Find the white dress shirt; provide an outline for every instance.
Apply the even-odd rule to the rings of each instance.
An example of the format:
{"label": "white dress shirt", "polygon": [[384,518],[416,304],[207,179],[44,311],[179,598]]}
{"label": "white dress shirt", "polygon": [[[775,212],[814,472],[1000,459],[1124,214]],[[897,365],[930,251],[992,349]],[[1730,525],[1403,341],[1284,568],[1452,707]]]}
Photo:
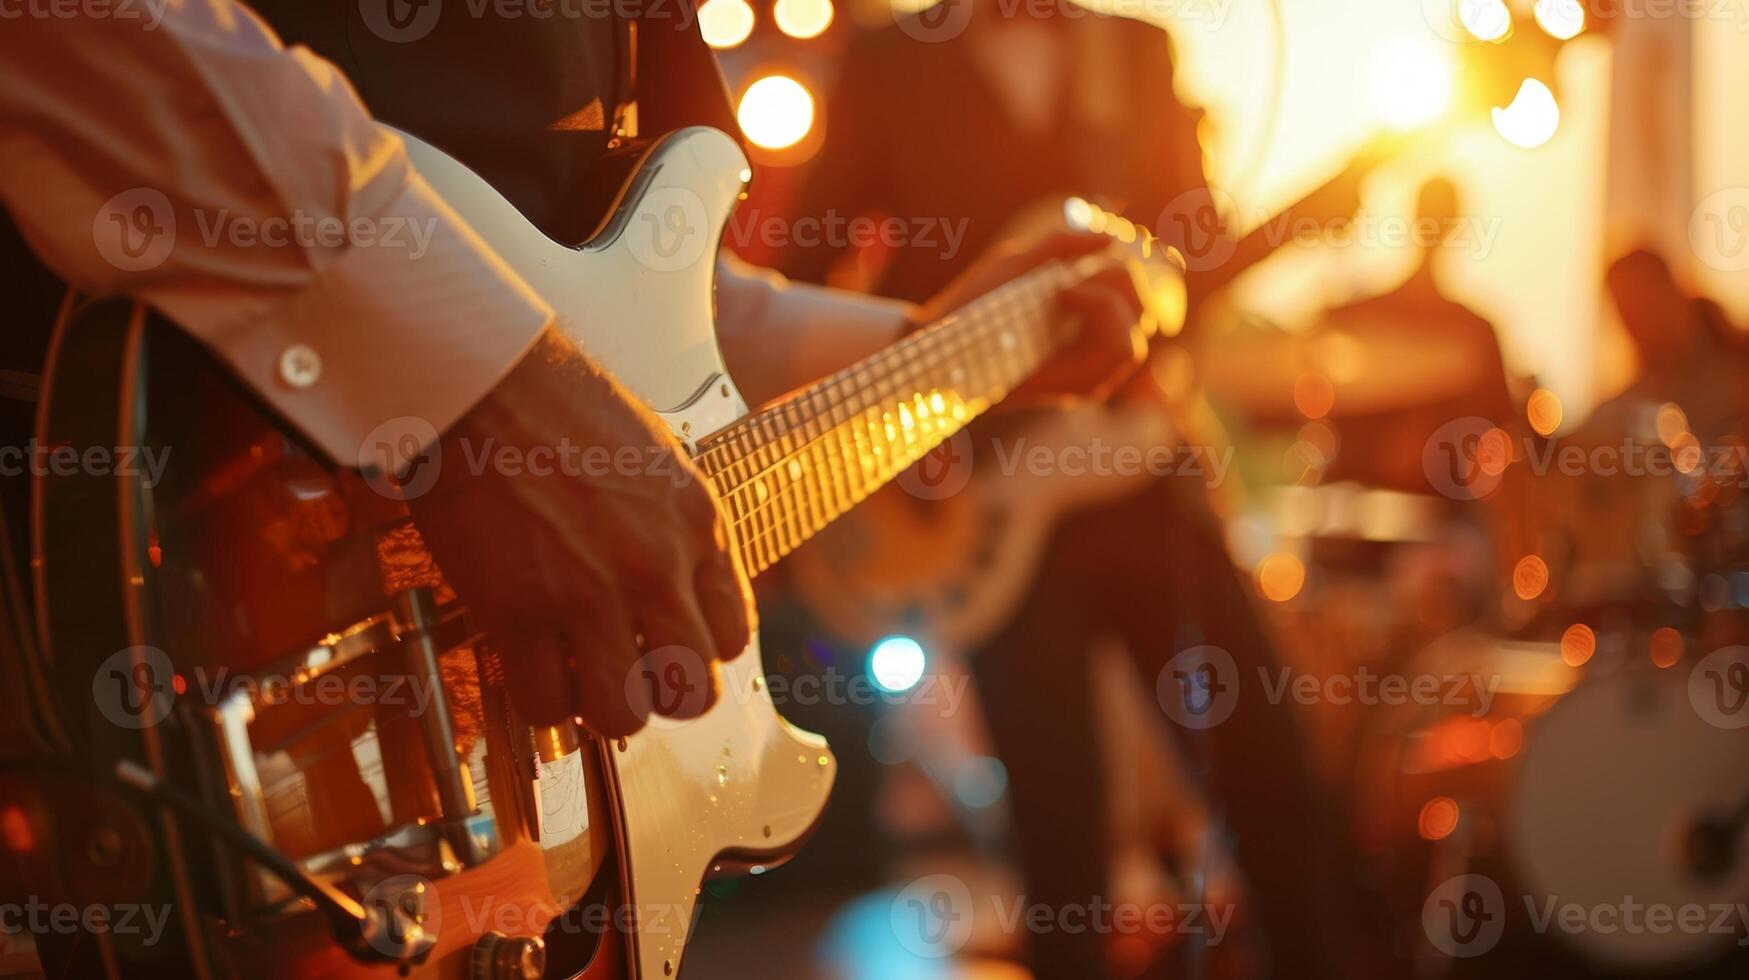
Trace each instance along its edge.
{"label": "white dress shirt", "polygon": [[391,417],[418,416],[445,430],[510,369],[554,315],[547,305],[487,248],[412,170],[400,139],[373,122],[338,69],[301,49],[287,50],[255,15],[231,0],[170,0],[166,6],[116,4],[102,17],[95,5],[74,5],[75,17],[47,15],[56,5],[23,5],[0,17],[0,198],[47,265],[83,291],[141,298],[205,342],[253,388],[337,462],[356,463],[364,434]]}
{"label": "white dress shirt", "polygon": [[[374,122],[339,69],[301,48],[287,49],[253,13],[232,0],[168,0],[132,4],[0,7],[0,197],[35,250],[53,270],[86,293],[131,295],[153,306],[203,341],[336,463],[356,464],[365,435],[386,420],[413,415],[445,431],[505,375],[554,316],[550,307],[479,239],[411,167],[400,138]],[[742,382],[762,396],[786,389],[890,341],[903,321],[906,308],[726,269],[722,325],[727,358],[763,375]],[[742,355],[738,341],[755,322],[762,342],[758,357]]]}

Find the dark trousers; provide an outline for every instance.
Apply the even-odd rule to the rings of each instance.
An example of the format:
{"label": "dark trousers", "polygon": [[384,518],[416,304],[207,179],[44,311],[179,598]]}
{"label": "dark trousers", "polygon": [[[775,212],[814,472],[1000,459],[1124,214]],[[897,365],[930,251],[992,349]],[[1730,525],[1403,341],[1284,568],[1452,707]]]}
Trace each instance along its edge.
{"label": "dark trousers", "polygon": [[[1238,666],[1240,696],[1230,718],[1201,732],[1166,723],[1199,774],[1249,888],[1246,915],[1262,939],[1257,975],[1314,979],[1331,974],[1331,949],[1343,903],[1334,892],[1345,849],[1316,787],[1291,700],[1273,706],[1265,699],[1257,668],[1275,664],[1275,652],[1227,555],[1219,523],[1208,513],[1201,481],[1166,478],[1122,502],[1070,516],[1058,525],[1030,594],[1016,617],[974,657],[973,667],[995,743],[1008,768],[1018,854],[1031,903],[1057,908],[1110,899],[1108,822],[1104,780],[1125,778],[1123,752],[1102,760],[1096,736],[1089,648],[1095,639],[1116,633],[1133,656],[1138,682],[1151,688],[1165,663],[1180,650],[1209,643],[1229,652]],[[1088,980],[1103,975],[1107,936],[1053,930],[1027,935],[1032,965],[1038,980]],[[1166,972],[1195,977],[1202,971],[1182,963]]]}

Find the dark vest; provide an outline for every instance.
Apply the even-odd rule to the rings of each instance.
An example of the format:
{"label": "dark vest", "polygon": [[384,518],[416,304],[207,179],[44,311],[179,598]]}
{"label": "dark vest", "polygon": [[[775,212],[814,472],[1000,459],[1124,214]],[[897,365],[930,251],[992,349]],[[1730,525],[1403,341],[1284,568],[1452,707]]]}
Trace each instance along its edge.
{"label": "dark vest", "polygon": [[[593,228],[592,207],[600,197],[598,163],[630,138],[653,136],[692,124],[713,125],[738,136],[721,74],[695,27],[689,0],[250,0],[288,44],[301,44],[341,66],[374,116],[439,147],[475,169],[548,234],[563,240],[578,241]],[[639,12],[633,20],[613,14]]]}

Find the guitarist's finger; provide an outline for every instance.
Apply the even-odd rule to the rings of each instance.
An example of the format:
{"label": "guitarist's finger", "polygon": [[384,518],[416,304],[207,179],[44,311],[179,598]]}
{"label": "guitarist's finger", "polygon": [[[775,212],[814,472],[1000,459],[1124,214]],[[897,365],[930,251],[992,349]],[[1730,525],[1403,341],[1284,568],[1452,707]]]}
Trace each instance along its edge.
{"label": "guitarist's finger", "polygon": [[648,697],[640,697],[636,685],[642,682],[640,655],[634,628],[625,608],[625,596],[605,594],[572,602],[577,615],[568,631],[559,638],[568,674],[566,681],[580,705],[583,722],[601,736],[616,737],[631,734],[641,728],[648,715]]}
{"label": "guitarist's finger", "polygon": [[749,587],[735,557],[727,551],[721,551],[706,560],[696,572],[695,583],[699,605],[708,623],[718,656],[725,661],[737,657],[750,643],[756,624],[756,616]]}
{"label": "guitarist's finger", "polygon": [[714,676],[708,665],[717,658],[716,646],[689,580],[677,585],[659,600],[644,606],[638,628],[644,639],[644,654],[637,659],[644,686],[631,688],[641,697],[648,696],[648,706],[634,702],[634,709],[647,715],[650,710],[668,717],[687,719],[700,715],[714,703],[716,695]]}
{"label": "guitarist's finger", "polygon": [[505,672],[506,686],[515,704],[529,724],[539,726],[560,724],[578,713],[571,673],[558,646],[549,635],[545,640],[532,631],[510,633],[496,644]]}

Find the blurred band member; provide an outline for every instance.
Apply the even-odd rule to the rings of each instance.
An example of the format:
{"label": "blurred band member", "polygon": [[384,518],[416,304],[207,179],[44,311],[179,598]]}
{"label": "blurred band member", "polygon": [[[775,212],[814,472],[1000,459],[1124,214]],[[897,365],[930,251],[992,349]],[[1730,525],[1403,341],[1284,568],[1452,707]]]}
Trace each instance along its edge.
{"label": "blurred band member", "polygon": [[[852,38],[826,112],[827,136],[795,213],[931,218],[965,225],[964,246],[956,250],[915,244],[849,257],[831,248],[796,250],[779,264],[793,277],[821,281],[855,263],[850,275],[875,292],[902,298],[924,298],[949,281],[1029,208],[1059,206],[1065,195],[1096,196],[1151,229],[1177,195],[1205,187],[1197,128],[1201,114],[1177,100],[1169,38],[1156,27],[1064,5],[1043,12],[979,2],[969,16],[946,7]],[[1126,779],[1123,756],[1100,760],[1089,652],[1100,637],[1117,634],[1133,656],[1139,684],[1150,689],[1167,660],[1188,647],[1211,643],[1230,652],[1245,677],[1277,660],[1224,547],[1221,527],[1205,507],[1203,482],[1161,478],[1128,499],[1074,515],[1053,530],[1038,574],[1019,612],[972,661],[993,737],[1008,766],[1027,901],[1052,908],[1086,907],[1112,895],[1105,781]],[[1230,829],[1251,899],[1239,916],[1267,936],[1266,956],[1243,973],[1316,978],[1327,972],[1319,912],[1334,906],[1317,874],[1329,836],[1289,707],[1250,697],[1216,730],[1184,734],[1207,764],[1210,792]],[[1080,980],[1110,974],[1113,938],[1093,930],[1051,930],[1027,935],[1031,965],[1040,980]]]}

